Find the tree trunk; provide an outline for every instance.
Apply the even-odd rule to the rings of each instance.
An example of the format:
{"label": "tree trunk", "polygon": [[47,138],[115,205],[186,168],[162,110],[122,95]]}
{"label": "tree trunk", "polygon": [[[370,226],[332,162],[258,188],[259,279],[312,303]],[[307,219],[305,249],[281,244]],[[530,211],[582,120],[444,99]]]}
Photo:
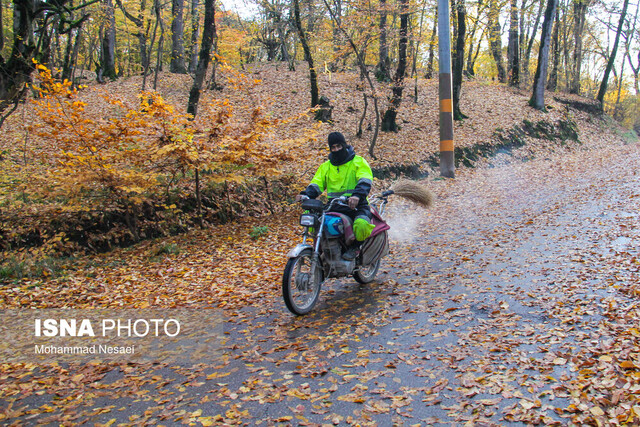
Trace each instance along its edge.
{"label": "tree trunk", "polygon": [[552,29],[558,2],[558,0],[548,0],[543,23],[540,47],[539,51],[538,62],[534,79],[534,83],[532,96],[528,104],[539,110],[544,110],[545,106],[544,101],[544,95],[546,83],[549,55],[549,47]]}
{"label": "tree trunk", "polygon": [[454,19],[457,19],[457,30],[455,36],[455,47],[452,65],[453,113],[454,120],[462,120],[468,117],[461,112],[459,104],[461,90],[463,77],[464,61],[464,51],[466,28],[466,11],[465,0],[455,0],[454,14],[455,13]]}
{"label": "tree trunk", "polygon": [[159,72],[162,67],[162,62],[164,47],[164,22],[162,18],[162,5],[160,0],[155,0],[154,5],[155,12],[156,16],[156,23],[160,28],[160,36],[158,41],[158,45],[156,59],[156,66],[155,70],[154,77],[153,89],[156,91]]}
{"label": "tree trunk", "polygon": [[387,82],[391,81],[390,68],[390,62],[387,35],[387,19],[386,0],[380,0],[380,5],[379,34],[380,32],[379,41],[379,58],[375,73],[377,79],[382,82]]}
{"label": "tree trunk", "polygon": [[559,65],[560,61],[560,55],[559,38],[560,14],[557,10],[555,22],[552,35],[552,45],[551,47],[553,55],[553,59],[551,71],[548,78],[547,87],[548,91],[556,91],[558,82]]}
{"label": "tree trunk", "polygon": [[[480,17],[487,5],[481,1],[478,4],[477,15],[473,21],[473,26],[470,33],[469,38],[469,47],[467,59],[466,63],[467,63],[466,71],[465,72],[467,76],[475,76],[474,65],[474,44],[475,38],[477,31],[480,26]],[[477,49],[480,49],[481,42],[484,36],[484,29],[477,43]]]}
{"label": "tree trunk", "polygon": [[193,74],[196,70],[198,58],[198,54],[199,24],[199,9],[198,0],[192,0],[191,7],[192,19],[191,24],[192,28],[191,39],[190,53],[189,68],[189,72]]}
{"label": "tree trunk", "polygon": [[[52,61],[52,45],[55,47],[59,46],[59,33],[52,28],[43,28],[39,30],[35,28],[35,34],[41,34],[36,44],[38,53],[34,56],[37,61],[50,68],[55,68],[55,60]],[[58,19],[53,18],[52,27],[58,26]]]}
{"label": "tree trunk", "polygon": [[69,80],[71,75],[71,65],[73,46],[74,44],[73,31],[70,31],[67,35],[67,44],[65,50],[62,72],[61,76],[63,80]]}
{"label": "tree trunk", "polygon": [[35,69],[31,60],[36,49],[33,38],[33,22],[35,6],[33,0],[14,0],[13,27],[13,46],[9,59],[5,62],[4,58],[0,57],[0,112],[3,112],[8,106],[12,104],[14,99],[22,96],[25,87],[24,83],[29,82],[31,73]]}
{"label": "tree trunk", "polygon": [[[210,60],[210,53],[213,42],[215,31],[215,0],[204,0],[204,26],[201,47],[193,85],[190,91],[187,109],[187,113],[192,115],[195,120],[202,88]],[[195,168],[196,195],[198,215],[201,227],[203,224],[201,206],[199,168]]]}
{"label": "tree trunk", "polygon": [[300,12],[299,0],[294,0],[294,20],[304,52],[304,56],[309,66],[309,74],[311,97],[311,107],[318,105],[319,98],[319,94],[317,82],[317,74],[315,69],[311,52],[301,21]]}
{"label": "tree trunk", "polygon": [[[88,15],[74,21],[71,17],[72,10],[68,4],[68,0],[61,0],[45,4],[50,7],[46,9],[39,4],[37,8],[34,0],[13,0],[13,40],[10,53],[7,59],[0,54],[0,113],[16,102],[26,91],[25,83],[30,82],[30,77],[35,68],[33,59],[41,60],[48,49],[55,28],[55,34],[64,34],[81,25]],[[87,0],[86,2],[72,9],[76,11],[94,3],[99,0]],[[40,34],[39,41],[35,40],[34,34]],[[0,35],[0,43],[4,44],[4,39]],[[48,19],[43,18],[46,10]]]}
{"label": "tree trunk", "polygon": [[528,84],[529,76],[529,68],[531,53],[536,36],[542,14],[543,8],[543,4],[539,4],[535,22],[532,31],[531,35],[527,40],[526,36],[522,43],[527,45],[524,55],[524,58],[522,58],[522,65],[523,75],[521,79],[525,84]]}
{"label": "tree trunk", "polygon": [[3,11],[4,7],[2,3],[0,1],[0,53],[4,47],[4,30]]}
{"label": "tree trunk", "polygon": [[332,72],[336,72],[338,69],[339,54],[342,44],[341,35],[338,27],[340,23],[342,16],[342,0],[334,0],[335,8],[335,15],[337,23],[332,20],[332,34],[333,54],[334,56],[329,66],[329,70]]}
{"label": "tree trunk", "polygon": [[314,0],[306,0],[306,3],[308,15],[306,34],[313,34],[315,30],[315,19]]}
{"label": "tree trunk", "polygon": [[215,19],[214,18],[213,33],[213,38],[211,51],[213,54],[213,58],[211,59],[212,63],[212,69],[211,78],[209,83],[208,88],[212,90],[220,89],[222,87],[217,84],[217,70],[218,60],[216,55],[218,54],[218,38],[217,27],[215,23]]}
{"label": "tree trunk", "polygon": [[636,67],[633,62],[631,58],[631,52],[630,48],[632,41],[633,35],[637,34],[636,30],[638,22],[638,17],[640,13],[640,5],[637,6],[635,15],[631,22],[633,23],[631,28],[628,34],[630,35],[626,37],[625,50],[625,57],[628,61],[634,77],[634,87],[636,96],[640,95],[639,79],[640,65],[640,48],[638,51],[638,66]]}
{"label": "tree trunk", "polygon": [[117,76],[115,65],[115,53],[116,39],[114,7],[113,6],[112,0],[104,0],[104,12],[105,16],[104,31],[102,42],[102,58],[101,65],[102,77],[114,80],[118,77]]}
{"label": "tree trunk", "polygon": [[398,51],[398,66],[394,78],[394,85],[392,89],[392,97],[390,106],[385,113],[382,121],[381,130],[397,132],[399,129],[396,122],[397,115],[397,111],[401,103],[404,86],[404,78],[406,71],[407,60],[408,28],[408,20],[409,16],[408,5],[409,0],[399,0],[401,13],[400,16],[400,29],[399,33],[400,37]]}
{"label": "tree trunk", "polygon": [[582,43],[584,30],[586,19],[586,14],[590,1],[591,0],[574,0],[573,6],[574,24],[574,42],[575,46],[572,61],[572,66],[571,81],[569,87],[569,92],[573,94],[580,94],[580,82],[582,59]]}
{"label": "tree trunk", "polygon": [[617,52],[619,41],[622,31],[624,23],[629,2],[629,0],[624,0],[622,12],[621,13],[612,51],[608,61],[602,81],[596,99],[600,102],[601,108],[604,108],[604,97],[606,93],[608,82],[609,76],[613,67],[615,59]]}
{"label": "tree trunk", "polygon": [[510,23],[508,43],[508,77],[509,85],[517,87],[519,86],[519,73],[520,69],[519,52],[518,9],[517,0],[511,0],[510,15]]}
{"label": "tree trunk", "polygon": [[[143,72],[143,76],[142,91],[146,91],[146,84],[147,76],[151,73],[149,72],[151,65],[151,57],[153,46],[154,46],[157,34],[157,30],[159,25],[159,19],[156,19],[148,50],[148,54],[146,55],[149,61],[146,67]],[[154,5],[153,9],[155,10],[158,2],[154,0]],[[159,15],[157,12],[156,14],[157,18]]]}
{"label": "tree trunk", "polygon": [[625,63],[626,62],[622,61],[621,66],[620,76],[617,80],[617,92],[616,99],[613,111],[613,118],[619,122],[622,122],[624,119],[624,109],[620,103],[621,99],[621,95],[624,78],[623,79],[625,68]]}
{"label": "tree trunk", "polygon": [[[429,50],[427,66],[427,70],[425,76],[425,78],[429,79],[433,78],[434,70],[434,52],[436,43],[435,41],[437,33],[437,19],[434,19],[429,45]],[[435,13],[437,16],[437,5],[436,3]]]}
{"label": "tree trunk", "polygon": [[635,94],[636,96],[640,96],[640,80],[639,76],[640,72],[640,50],[638,53],[638,66],[634,66],[636,65],[632,62],[631,56],[629,52],[627,52],[627,56],[628,62],[632,70],[632,71],[634,78],[634,84]]}
{"label": "tree trunk", "polygon": [[210,60],[210,54],[213,43],[214,35],[216,31],[215,24],[215,0],[204,0],[204,22],[202,39],[198,62],[194,79],[194,82],[190,91],[187,109],[187,113],[191,114],[195,117],[197,114],[198,105],[203,84],[206,76],[207,70]]}
{"label": "tree trunk", "polygon": [[185,74],[187,72],[185,62],[184,39],[184,21],[183,17],[184,5],[184,0],[172,0],[172,12],[173,18],[171,27],[172,35],[172,49],[170,65],[170,71],[173,73]]}
{"label": "tree trunk", "polygon": [[127,19],[134,23],[136,27],[136,31],[135,35],[138,40],[140,59],[140,64],[144,74],[147,72],[149,67],[149,54],[147,51],[147,36],[144,30],[144,12],[146,8],[146,0],[141,0],[140,5],[140,11],[137,17],[129,13],[125,8],[121,0],[116,0],[116,3]]}
{"label": "tree trunk", "polygon": [[[570,31],[569,26],[565,19],[561,21],[562,23],[561,31],[562,49],[562,56],[564,63],[564,72],[565,86],[567,91],[569,91],[572,73],[571,56],[570,52],[569,31]],[[565,14],[567,9],[565,8]]]}
{"label": "tree trunk", "polygon": [[497,74],[499,82],[504,83],[506,82],[506,72],[503,63],[501,37],[501,27],[499,21],[500,9],[497,0],[491,0],[490,3],[488,14],[489,39],[491,52],[495,62],[497,70]]}
{"label": "tree trunk", "polygon": [[359,139],[362,135],[363,131],[363,124],[366,117],[368,106],[367,94],[363,91],[363,96],[364,106],[362,114],[359,121],[358,128],[356,135]]}
{"label": "tree trunk", "polygon": [[412,76],[415,76],[414,93],[414,100],[417,104],[418,100],[418,82],[417,63],[417,59],[419,55],[420,42],[422,38],[422,34],[423,20],[426,7],[426,1],[422,8],[420,18],[419,27],[419,31],[417,39],[415,42],[415,50],[413,58],[412,71]]}

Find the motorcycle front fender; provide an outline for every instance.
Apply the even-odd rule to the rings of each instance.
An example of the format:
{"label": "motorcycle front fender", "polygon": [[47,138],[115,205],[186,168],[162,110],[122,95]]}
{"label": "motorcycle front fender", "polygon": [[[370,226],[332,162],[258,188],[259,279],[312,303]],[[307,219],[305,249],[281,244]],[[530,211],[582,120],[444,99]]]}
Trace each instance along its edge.
{"label": "motorcycle front fender", "polygon": [[299,256],[302,252],[308,249],[312,252],[313,252],[313,248],[311,245],[307,244],[299,244],[291,250],[289,252],[287,256],[291,259],[291,258],[295,258]]}

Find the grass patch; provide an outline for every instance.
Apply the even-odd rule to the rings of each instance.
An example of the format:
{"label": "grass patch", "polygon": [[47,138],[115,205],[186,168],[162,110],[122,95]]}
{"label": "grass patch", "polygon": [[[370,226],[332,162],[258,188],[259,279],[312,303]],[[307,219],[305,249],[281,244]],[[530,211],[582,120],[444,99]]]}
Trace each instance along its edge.
{"label": "grass patch", "polygon": [[178,255],[181,251],[180,247],[174,243],[164,243],[152,250],[152,256],[172,255]]}
{"label": "grass patch", "polygon": [[252,239],[256,240],[269,234],[269,230],[268,226],[254,226],[252,230],[249,234],[249,235]]}
{"label": "grass patch", "polygon": [[30,257],[23,259],[13,256],[9,256],[1,261],[0,268],[0,283],[8,283],[18,281],[25,279],[36,279],[56,277],[60,277],[65,275],[72,258],[68,257],[63,257],[59,258],[53,257],[48,257],[40,258]]}

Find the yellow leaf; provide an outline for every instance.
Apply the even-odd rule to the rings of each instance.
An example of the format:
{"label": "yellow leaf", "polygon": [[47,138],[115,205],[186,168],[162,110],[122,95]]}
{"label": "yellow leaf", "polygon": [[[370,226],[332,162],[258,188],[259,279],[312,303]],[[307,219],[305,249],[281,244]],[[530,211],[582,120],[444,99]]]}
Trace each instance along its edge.
{"label": "yellow leaf", "polygon": [[198,420],[204,427],[209,427],[213,425],[214,425],[215,422],[214,417],[210,416],[206,417],[199,417]]}

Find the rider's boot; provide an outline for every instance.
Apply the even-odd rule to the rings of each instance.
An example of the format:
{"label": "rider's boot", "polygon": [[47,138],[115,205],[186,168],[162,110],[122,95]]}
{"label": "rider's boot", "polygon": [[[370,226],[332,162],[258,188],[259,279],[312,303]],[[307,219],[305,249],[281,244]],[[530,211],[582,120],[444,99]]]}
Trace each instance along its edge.
{"label": "rider's boot", "polygon": [[355,259],[357,255],[361,245],[361,242],[356,241],[356,242],[351,245],[347,249],[342,255],[342,259],[345,260],[350,261]]}

